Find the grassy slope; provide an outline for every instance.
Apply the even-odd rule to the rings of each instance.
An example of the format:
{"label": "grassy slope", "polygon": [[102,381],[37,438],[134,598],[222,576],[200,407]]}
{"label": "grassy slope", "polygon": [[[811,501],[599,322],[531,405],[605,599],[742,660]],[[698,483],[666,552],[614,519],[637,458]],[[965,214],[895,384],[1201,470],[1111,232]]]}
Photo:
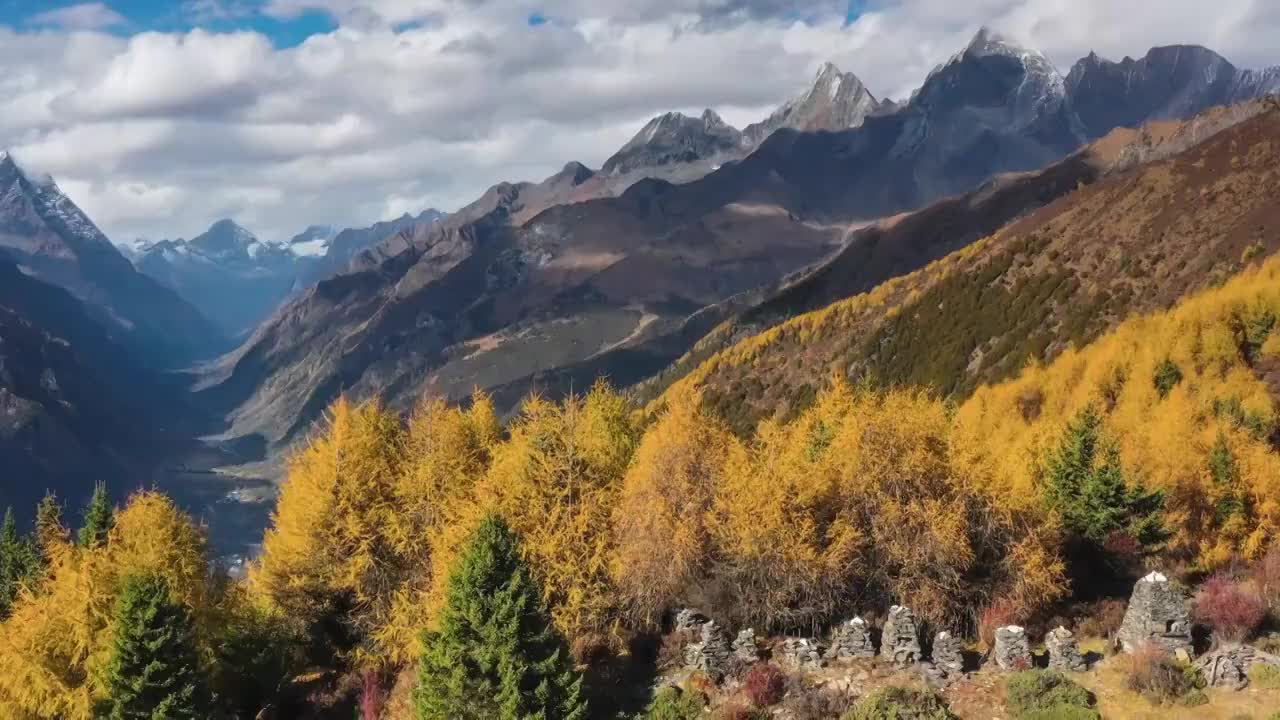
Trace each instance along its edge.
{"label": "grassy slope", "polygon": [[1280,182],[1280,110],[1272,109],[1171,158],[1146,164],[1086,187],[917,272],[889,281],[876,289],[795,318],[711,355],[667,392],[703,391],[703,400],[743,433],[766,415],[788,416],[805,406],[830,374],[867,375],[882,383],[929,384],[957,397],[967,396],[977,385],[1010,377],[1030,359],[1048,360],[1073,344],[1084,344],[1132,313],[1166,308],[1186,293],[1221,281],[1241,268],[1244,253],[1270,253],[1280,247],[1280,208],[1274,203],[1274,189]]}

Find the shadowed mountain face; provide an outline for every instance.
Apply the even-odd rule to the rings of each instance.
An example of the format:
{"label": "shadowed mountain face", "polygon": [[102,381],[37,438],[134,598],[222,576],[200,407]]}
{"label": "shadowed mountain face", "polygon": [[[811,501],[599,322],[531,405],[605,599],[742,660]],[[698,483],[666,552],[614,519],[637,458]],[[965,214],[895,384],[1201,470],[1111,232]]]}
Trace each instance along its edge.
{"label": "shadowed mountain face", "polygon": [[679,113],[671,112],[653,119],[629,142],[603,165],[602,172],[612,176],[626,174],[643,168],[693,162],[702,159],[738,155],[743,147],[743,134],[726,123],[713,111],[708,109],[700,118],[691,118]]}
{"label": "shadowed mountain face", "polygon": [[194,308],[171,290],[135,270],[128,260],[115,248],[87,216],[48,179],[31,179],[9,155],[0,154],[0,246],[17,264],[36,277],[66,289],[81,300],[114,339],[140,354],[144,361],[160,365],[181,364],[216,351],[221,343],[221,333]]}
{"label": "shadowed mountain face", "polygon": [[1149,120],[1187,117],[1216,105],[1223,105],[1280,92],[1280,67],[1265,71],[1242,70],[1208,49],[1192,46],[1172,46],[1153,49],[1142,59],[1125,58],[1120,62],[1111,62],[1093,54],[1077,62],[1066,79],[1066,85],[1081,125],[1090,138],[1101,137],[1115,127],[1133,127]]}
{"label": "shadowed mountain face", "polygon": [[[1064,79],[1041,54],[1011,45],[984,31],[966,49],[933,72],[905,106],[867,113],[857,128],[823,132],[774,131],[752,154],[697,180],[676,186],[658,179],[640,179],[619,196],[589,199],[603,176],[575,165],[539,184],[502,184],[440,226],[408,228],[356,260],[353,272],[322,283],[283,308],[203,383],[203,396],[233,420],[233,434],[260,434],[276,444],[294,439],[342,391],[357,397],[381,396],[401,408],[426,391],[459,401],[477,387],[495,391],[506,408],[531,388],[580,389],[600,374],[624,385],[644,379],[684,352],[724,314],[753,305],[764,289],[822,261],[868,223],[976,189],[1000,174],[1040,169],[1073,153],[1089,136]],[[967,225],[954,235],[942,233],[919,246],[862,246],[857,283],[868,288],[971,241],[1023,209],[1031,209],[1092,178],[1093,168],[1082,163],[1060,170],[1045,187],[1023,186],[1018,195],[993,204],[990,218],[958,216]],[[836,94],[860,95],[842,80]],[[693,125],[677,118],[670,127],[692,131]],[[1132,112],[1145,118],[1156,109]]]}
{"label": "shadowed mountain face", "polygon": [[182,406],[183,393],[176,383],[137,365],[137,353],[116,343],[86,305],[63,289],[25,274],[5,252],[0,250],[0,479],[0,509],[12,505],[21,517],[29,517],[47,488],[71,507],[77,507],[91,493],[94,482],[109,481],[117,494],[148,482],[145,467],[160,446],[172,451],[180,425],[190,418],[189,409]]}

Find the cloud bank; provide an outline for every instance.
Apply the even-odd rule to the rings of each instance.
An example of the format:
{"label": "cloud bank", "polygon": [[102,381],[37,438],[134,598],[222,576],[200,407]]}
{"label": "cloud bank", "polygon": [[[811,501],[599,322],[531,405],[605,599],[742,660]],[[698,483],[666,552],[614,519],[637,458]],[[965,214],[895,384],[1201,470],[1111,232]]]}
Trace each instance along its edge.
{"label": "cloud bank", "polygon": [[276,48],[268,37],[253,32],[109,34],[101,30],[127,20],[101,2],[45,13],[16,28],[0,28],[0,140],[26,166],[50,174],[117,241],[195,235],[216,218],[232,216],[265,237],[283,240],[312,223],[358,225],[430,206],[454,210],[499,180],[542,179],[573,159],[597,167],[655,113],[713,107],[739,126],[760,117],[805,86],[816,68],[827,59],[856,74],[878,95],[904,99],[933,67],[963,47],[984,23],[1046,53],[1063,70],[1091,50],[1116,60],[1160,44],[1195,43],[1212,47],[1243,68],[1279,64],[1280,6],[1268,0],[1147,0],[1122,4],[1107,0],[856,0],[855,5],[825,0],[263,0],[257,3],[200,0],[185,7],[221,19],[255,13],[283,20],[316,10],[332,14],[339,28],[290,48]]}

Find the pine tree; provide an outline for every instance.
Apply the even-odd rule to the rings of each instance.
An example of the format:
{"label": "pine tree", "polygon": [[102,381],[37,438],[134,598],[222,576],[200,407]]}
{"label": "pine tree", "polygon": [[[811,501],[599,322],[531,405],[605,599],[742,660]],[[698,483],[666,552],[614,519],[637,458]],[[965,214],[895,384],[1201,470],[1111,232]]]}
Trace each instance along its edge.
{"label": "pine tree", "polygon": [[37,566],[35,551],[28,539],[21,536],[18,532],[12,508],[8,508],[0,525],[0,620],[7,618],[12,610],[13,604],[22,585],[31,578]]}
{"label": "pine tree", "polygon": [[164,580],[158,576],[147,574],[128,577],[117,601],[114,620],[116,625],[106,679],[107,697],[101,716],[110,720],[167,720],[204,719],[210,716],[210,708],[199,663],[192,619],[187,609],[174,601]]}
{"label": "pine tree", "polygon": [[1045,494],[1048,505],[1060,513],[1067,529],[1078,536],[1100,545],[1116,532],[1126,533],[1147,549],[1168,538],[1161,518],[1165,500],[1162,491],[1148,491],[1141,483],[1127,484],[1116,446],[1103,442],[1101,417],[1089,406],[1072,422],[1058,448],[1050,454],[1045,466]]}
{"label": "pine tree", "polygon": [[572,665],[563,638],[554,630],[529,569],[520,556],[517,538],[503,520],[489,515],[471,537],[448,582],[446,605],[441,614],[438,632],[424,634],[424,651],[419,670],[419,683],[414,700],[419,720],[585,720],[587,708],[581,692],[582,678]]}
{"label": "pine tree", "polygon": [[62,509],[54,493],[48,492],[38,505],[35,524],[35,542],[40,562],[44,565],[48,564],[55,548],[67,544],[70,535],[62,523],[61,515]]}
{"label": "pine tree", "polygon": [[96,548],[105,544],[109,533],[114,522],[114,512],[104,483],[97,483],[90,501],[85,510],[84,523],[78,532],[78,544],[85,548]]}

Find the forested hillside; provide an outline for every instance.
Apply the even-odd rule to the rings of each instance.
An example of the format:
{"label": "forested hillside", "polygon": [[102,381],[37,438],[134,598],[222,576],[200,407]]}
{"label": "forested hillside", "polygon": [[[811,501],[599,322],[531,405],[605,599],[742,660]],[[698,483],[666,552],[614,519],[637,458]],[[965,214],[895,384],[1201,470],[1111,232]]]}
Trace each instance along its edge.
{"label": "forested hillside", "polygon": [[[1046,362],[1071,345],[1079,347],[1132,313],[1168,307],[1187,291],[1223,282],[1251,259],[1270,254],[1280,246],[1280,216],[1273,198],[1280,166],[1280,111],[1268,100],[1263,113],[1220,132],[1178,154],[1110,175],[1017,220],[986,238],[923,269],[716,350],[742,332],[734,323],[720,329],[672,370],[680,385],[699,388],[704,403],[743,433],[764,416],[792,417],[807,405],[832,373],[854,379],[867,376],[879,385],[929,385],[946,396],[966,397],[981,383],[1008,378],[1030,360]],[[1153,155],[1151,129],[1145,138],[1114,138],[1098,150],[1123,167]],[[787,297],[822,291],[822,272],[773,302],[773,313]],[[1190,122],[1164,139],[1177,148],[1204,126]]]}
{"label": "forested hillside", "polygon": [[[161,497],[141,494],[119,513],[109,531],[82,532],[74,544],[52,511],[43,511],[31,547],[39,561],[15,597],[0,649],[0,707],[7,716],[87,717],[94,703],[111,698],[114,587],[142,572],[160,579],[190,630],[200,681],[222,689],[220,703],[300,702],[297,695],[345,674],[368,678],[413,678],[420,657],[424,683],[440,670],[434,652],[472,652],[459,615],[474,582],[535,582],[552,628],[584,668],[603,672],[609,657],[630,655],[671,609],[693,604],[733,627],[785,632],[828,625],[851,615],[905,604],[929,627],[976,634],[995,617],[1032,623],[1146,564],[1198,576],[1259,560],[1280,533],[1280,457],[1272,441],[1278,424],[1272,372],[1280,366],[1280,260],[1267,260],[1165,312],[1129,319],[1091,344],[977,391],[957,408],[929,389],[882,389],[837,378],[790,421],[765,420],[746,438],[737,437],[681,385],[650,421],[607,386],[557,404],[533,398],[506,430],[482,395],[467,410],[423,400],[406,425],[377,403],[336,403],[324,431],[294,457],[263,553],[244,585],[211,579],[204,571],[202,533]],[[624,700],[614,688],[628,677],[589,674],[582,695],[601,712]],[[578,703],[578,680],[559,675],[564,703]],[[498,518],[483,547],[475,533]],[[519,562],[492,559],[518,546]],[[528,652],[552,652],[537,635]]]}

